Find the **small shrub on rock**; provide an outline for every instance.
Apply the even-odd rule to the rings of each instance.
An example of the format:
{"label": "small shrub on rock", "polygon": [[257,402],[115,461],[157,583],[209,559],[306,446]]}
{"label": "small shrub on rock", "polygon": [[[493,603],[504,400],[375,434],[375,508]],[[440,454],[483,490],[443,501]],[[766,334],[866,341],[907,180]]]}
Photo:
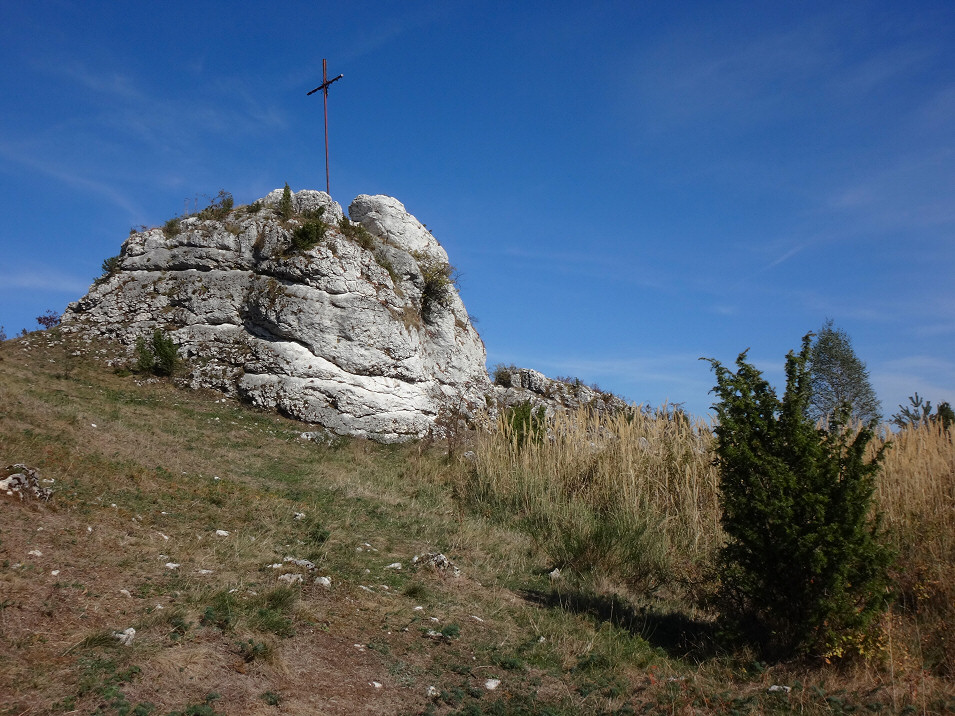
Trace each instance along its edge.
{"label": "small shrub on rock", "polygon": [[135,367],[138,372],[155,374],[161,376],[169,376],[174,373],[179,361],[177,348],[171,337],[167,336],[160,330],[156,329],[149,343],[141,336],[137,338],[135,353],[136,357]]}
{"label": "small shrub on rock", "polygon": [[515,370],[514,366],[507,366],[503,364],[497,364],[494,369],[492,377],[493,383],[498,386],[506,388],[512,387],[513,382],[512,371]]}
{"label": "small shrub on rock", "polygon": [[180,233],[180,220],[178,217],[174,217],[165,222],[163,228],[163,232],[166,238],[172,238]]}
{"label": "small shrub on rock", "polygon": [[199,214],[199,218],[206,220],[210,219],[215,220],[219,220],[223,218],[232,211],[234,204],[234,200],[232,194],[222,189],[211,202],[209,206],[202,210]]}
{"label": "small shrub on rock", "polygon": [[399,291],[400,277],[391,260],[382,251],[378,250],[374,254],[375,259],[379,266],[386,270],[391,278],[393,286]]}
{"label": "small shrub on rock", "polygon": [[325,238],[326,224],[320,218],[312,220],[306,221],[303,225],[295,229],[292,234],[291,245],[295,251],[302,252],[309,250],[322,242]]}
{"label": "small shrub on rock", "polygon": [[374,238],[363,225],[353,223],[343,216],[339,222],[338,227],[343,235],[353,240],[366,250],[372,250],[375,246],[375,242]]}
{"label": "small shrub on rock", "polygon": [[286,181],[283,191],[283,194],[278,207],[278,211],[279,215],[283,220],[287,220],[291,218],[293,214],[293,207],[291,189]]}
{"label": "small shrub on rock", "polygon": [[437,307],[449,308],[452,304],[452,291],[457,279],[455,270],[452,265],[420,256],[416,256],[421,273],[424,280],[424,288],[422,292],[421,305],[422,317],[427,320],[432,317]]}
{"label": "small shrub on rock", "polygon": [[102,263],[101,268],[103,273],[98,280],[104,280],[119,271],[120,267],[120,256],[115,256],[105,259]]}

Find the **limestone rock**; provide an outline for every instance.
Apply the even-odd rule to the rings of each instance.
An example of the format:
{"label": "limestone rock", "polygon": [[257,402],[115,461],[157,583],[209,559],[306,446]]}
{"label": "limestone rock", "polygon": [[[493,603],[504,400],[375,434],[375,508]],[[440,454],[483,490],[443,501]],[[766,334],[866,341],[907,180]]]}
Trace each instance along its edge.
{"label": "limestone rock", "polygon": [[381,195],[358,195],[348,208],[351,219],[361,224],[372,234],[386,240],[399,249],[412,254],[416,253],[424,255],[443,263],[448,263],[448,255],[429,231],[413,216],[407,212],[403,204],[395,198]]}
{"label": "limestone rock", "polygon": [[579,381],[574,381],[552,379],[537,371],[530,369],[498,365],[494,371],[493,403],[500,409],[510,407],[526,401],[530,402],[533,406],[544,406],[548,416],[557,410],[587,408],[601,413],[625,410],[629,407],[628,403],[618,396],[586,385]]}
{"label": "limestone rock", "polygon": [[0,470],[0,494],[18,497],[21,501],[26,496],[31,496],[44,501],[49,501],[53,493],[52,488],[45,488],[40,486],[39,471],[24,464],[17,463]]}
{"label": "limestone rock", "polygon": [[[440,301],[429,301],[425,273],[448,262],[447,253],[416,218],[392,197],[360,195],[351,205],[350,214],[373,236],[356,239],[337,204],[325,192],[301,191],[293,194],[294,217],[284,221],[276,212],[283,190],[274,190],[251,207],[238,207],[219,219],[193,216],[179,220],[177,227],[155,228],[131,234],[123,245],[115,271],[98,279],[83,298],[69,306],[63,318],[64,330],[120,341],[131,358],[138,336],[148,340],[157,328],[173,339],[186,363],[189,385],[218,390],[343,435],[365,436],[388,443],[427,435],[442,412],[452,409],[467,413],[482,409],[491,388],[485,365],[485,349],[453,284]],[[324,238],[314,247],[299,251],[292,246],[293,233],[321,206],[326,227]]]}

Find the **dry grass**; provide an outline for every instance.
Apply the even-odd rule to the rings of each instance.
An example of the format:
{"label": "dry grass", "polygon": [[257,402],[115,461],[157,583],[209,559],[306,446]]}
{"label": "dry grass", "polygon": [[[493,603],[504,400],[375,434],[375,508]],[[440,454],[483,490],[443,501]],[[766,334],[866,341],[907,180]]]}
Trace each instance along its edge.
{"label": "dry grass", "polygon": [[597,573],[630,582],[633,589],[645,589],[661,583],[695,576],[700,566],[708,560],[721,538],[717,498],[718,476],[712,464],[712,435],[706,423],[692,421],[665,408],[658,411],[635,410],[629,414],[603,415],[584,410],[572,415],[557,415],[547,423],[547,439],[526,441],[520,448],[510,425],[502,416],[497,431],[476,437],[474,468],[461,477],[457,491],[469,501],[502,519],[524,521],[558,567]]}

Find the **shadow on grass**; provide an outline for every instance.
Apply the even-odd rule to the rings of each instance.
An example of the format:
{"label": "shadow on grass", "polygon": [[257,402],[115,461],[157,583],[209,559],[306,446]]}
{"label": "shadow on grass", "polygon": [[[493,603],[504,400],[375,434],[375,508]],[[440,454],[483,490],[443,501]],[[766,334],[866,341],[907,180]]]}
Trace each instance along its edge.
{"label": "shadow on grass", "polygon": [[589,615],[601,621],[608,622],[643,639],[652,646],[664,650],[669,657],[697,661],[706,660],[722,653],[717,644],[715,625],[711,622],[693,618],[677,611],[665,611],[645,606],[637,607],[616,595],[602,595],[579,591],[557,591],[523,590],[517,593],[528,602],[574,613]]}

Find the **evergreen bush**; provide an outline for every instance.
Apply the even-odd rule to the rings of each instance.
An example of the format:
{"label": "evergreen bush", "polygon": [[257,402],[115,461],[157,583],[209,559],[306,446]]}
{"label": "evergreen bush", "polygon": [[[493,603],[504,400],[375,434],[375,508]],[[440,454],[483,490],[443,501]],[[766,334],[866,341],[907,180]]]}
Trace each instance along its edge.
{"label": "evergreen bush", "polygon": [[286,182],[283,190],[283,194],[279,204],[279,215],[283,220],[287,220],[291,218],[293,214],[292,194],[288,183]]}
{"label": "evergreen bush", "polygon": [[892,422],[902,429],[912,426],[918,426],[939,423],[947,430],[955,423],[955,412],[948,402],[939,403],[933,415],[931,401],[926,401],[916,391],[914,395],[909,397],[910,405],[906,406],[899,405],[899,412],[893,415]]}
{"label": "evergreen bush", "polygon": [[160,330],[156,329],[153,334],[151,341],[147,343],[146,339],[141,336],[137,338],[135,352],[136,358],[135,367],[138,372],[148,373],[150,372],[160,376],[169,376],[174,373],[179,361],[178,350],[171,337],[167,336]]}
{"label": "evergreen bush", "polygon": [[117,255],[104,259],[101,265],[102,274],[95,280],[95,283],[100,283],[108,279],[120,270],[120,266],[121,256]]}
{"label": "evergreen bush", "polygon": [[343,235],[353,240],[366,250],[372,250],[375,246],[375,242],[374,238],[363,225],[353,223],[343,216],[339,222],[338,227]]}
{"label": "evergreen bush", "polygon": [[507,410],[506,419],[510,438],[517,448],[521,449],[527,442],[542,443],[546,431],[545,424],[545,409],[542,404],[535,410],[529,401],[524,401]]}
{"label": "evergreen bush", "polygon": [[291,245],[297,251],[302,252],[310,249],[322,242],[325,237],[326,225],[320,218],[307,221],[301,226],[295,229],[292,234]]}
{"label": "evergreen bush", "polygon": [[874,620],[885,609],[890,553],[881,541],[878,517],[873,515],[873,493],[885,446],[871,458],[865,457],[876,423],[852,428],[848,405],[837,409],[826,426],[817,428],[809,413],[812,380],[807,365],[812,345],[808,334],[798,355],[789,352],[786,363],[786,392],[781,400],[759,372],[740,353],[735,374],[711,359],[717,381],[716,455],[720,476],[721,521],[727,538],[718,558],[720,585],[717,599],[728,633],[755,645],[769,659],[808,654],[840,654],[848,643],[860,644]]}

